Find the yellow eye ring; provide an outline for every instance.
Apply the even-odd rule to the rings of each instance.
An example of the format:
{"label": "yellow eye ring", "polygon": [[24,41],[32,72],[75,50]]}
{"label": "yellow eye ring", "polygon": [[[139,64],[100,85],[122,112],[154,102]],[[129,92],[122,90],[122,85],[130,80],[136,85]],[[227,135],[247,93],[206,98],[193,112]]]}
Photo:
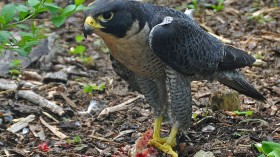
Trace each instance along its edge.
{"label": "yellow eye ring", "polygon": [[111,12],[106,12],[108,13],[104,13],[100,15],[99,15],[98,19],[103,22],[107,22],[113,18],[113,13]]}

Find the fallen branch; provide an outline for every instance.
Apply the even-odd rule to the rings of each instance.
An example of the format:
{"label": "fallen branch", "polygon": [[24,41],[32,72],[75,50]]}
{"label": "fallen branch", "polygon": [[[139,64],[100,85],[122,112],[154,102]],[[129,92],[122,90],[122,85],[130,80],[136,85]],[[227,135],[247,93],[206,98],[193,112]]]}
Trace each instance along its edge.
{"label": "fallen branch", "polygon": [[142,95],[138,95],[137,97],[130,99],[126,101],[125,102],[118,105],[106,108],[101,111],[102,112],[98,115],[98,119],[99,118],[104,115],[108,115],[109,113],[118,111],[123,110],[129,107],[131,105],[127,105],[129,104],[140,98],[142,98],[143,100],[144,96]]}
{"label": "fallen branch", "polygon": [[58,137],[61,139],[64,139],[68,137],[68,136],[57,130],[59,130],[57,127],[53,126],[52,126],[45,121],[44,121],[42,117],[40,116],[39,118],[43,125],[45,126],[51,131]]}
{"label": "fallen branch", "polygon": [[64,112],[62,108],[54,103],[55,102],[52,102],[44,98],[30,90],[21,90],[17,92],[17,94],[18,96],[27,100],[35,104],[39,104],[42,107],[44,107],[55,113],[58,113],[56,114],[60,115],[64,114]]}

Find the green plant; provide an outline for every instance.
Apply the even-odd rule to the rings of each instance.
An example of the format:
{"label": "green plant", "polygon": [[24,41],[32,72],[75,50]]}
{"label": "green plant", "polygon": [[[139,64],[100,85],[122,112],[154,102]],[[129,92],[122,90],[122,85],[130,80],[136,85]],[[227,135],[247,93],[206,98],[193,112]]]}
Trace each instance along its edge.
{"label": "green plant", "polygon": [[84,38],[83,36],[79,35],[78,34],[75,38],[76,42],[79,43],[79,44],[74,47],[75,48],[70,49],[70,54],[79,56],[79,58],[81,61],[81,62],[85,64],[89,64],[93,63],[93,61],[91,57],[86,57],[85,55],[86,47],[82,45],[81,44],[81,43]]}
{"label": "green plant", "polygon": [[197,113],[193,113],[192,115],[192,119],[195,121],[197,121],[198,114]]}
{"label": "green plant", "polygon": [[280,143],[278,143],[267,141],[262,141],[262,143],[258,143],[253,145],[258,149],[258,151],[262,153],[263,154],[258,157],[280,157]]}
{"label": "green plant", "polygon": [[82,141],[80,137],[81,136],[76,136],[72,139],[67,139],[67,143],[70,144],[78,144]]}
{"label": "green plant", "polygon": [[208,7],[212,8],[214,12],[218,12],[222,10],[223,10],[224,6],[223,5],[224,0],[217,0],[218,4],[217,5],[215,4],[204,3],[203,5],[206,7]]}
{"label": "green plant", "polygon": [[10,64],[9,65],[10,68],[8,72],[9,72],[9,73],[12,77],[16,77],[20,74],[20,70],[21,62],[20,60],[11,60]]}
{"label": "green plant", "polygon": [[239,116],[252,116],[253,115],[253,111],[234,111],[235,114]]}
{"label": "green plant", "polygon": [[271,17],[264,17],[264,15],[263,14],[259,14],[257,15],[253,16],[255,15],[248,16],[248,18],[247,19],[256,21],[258,23],[263,24],[267,24],[265,23],[275,21],[275,19]]}
{"label": "green plant", "polygon": [[199,10],[198,0],[192,0],[192,3],[188,5],[187,6],[188,9],[193,9],[197,11]]}
{"label": "green plant", "polygon": [[222,10],[223,10],[224,6],[223,5],[224,0],[216,0],[217,2],[217,4],[212,4],[204,2],[204,0],[201,0],[200,2],[197,0],[192,0],[191,4],[187,5],[187,8],[190,9],[194,9],[196,11],[200,11],[201,6],[202,7],[205,7],[213,9],[214,12],[218,12]]}
{"label": "green plant", "polygon": [[103,92],[105,90],[106,86],[103,82],[102,84],[98,85],[96,84],[88,85],[84,86],[83,91],[85,93],[92,93],[94,91],[98,91]]}
{"label": "green plant", "polygon": [[[45,38],[44,31],[43,22],[44,20],[40,20],[36,19],[38,15],[45,12],[49,12],[51,16],[50,20],[54,26],[59,27],[65,22],[66,18],[72,15],[74,13],[86,9],[86,8],[83,4],[84,0],[75,0],[75,4],[66,6],[67,7],[63,8],[52,2],[52,0],[27,0],[25,4],[15,3],[11,3],[3,6],[2,10],[0,12],[0,53],[3,50],[12,50],[18,52],[18,54],[22,56],[26,56],[31,50],[35,46],[39,44],[41,39]],[[18,30],[20,36],[17,36],[10,30]]]}

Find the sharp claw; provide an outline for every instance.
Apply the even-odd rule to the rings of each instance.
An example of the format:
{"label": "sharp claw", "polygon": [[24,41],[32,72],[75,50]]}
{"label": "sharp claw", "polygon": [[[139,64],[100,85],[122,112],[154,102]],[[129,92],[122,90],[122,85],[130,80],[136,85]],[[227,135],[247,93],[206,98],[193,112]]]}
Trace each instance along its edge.
{"label": "sharp claw", "polygon": [[175,126],[172,127],[171,132],[169,136],[170,137],[165,138],[161,138],[160,135],[160,128],[162,120],[162,117],[159,118],[155,120],[155,125],[153,137],[151,140],[149,140],[148,144],[170,155],[173,157],[178,157],[178,154],[174,151],[173,151],[172,147],[176,146],[176,137],[178,130],[179,129]]}
{"label": "sharp claw", "polygon": [[171,145],[167,143],[162,144],[157,141],[158,140],[153,139],[149,141],[149,145],[151,145],[156,148],[172,156],[173,157],[178,157],[178,154],[173,150]]}

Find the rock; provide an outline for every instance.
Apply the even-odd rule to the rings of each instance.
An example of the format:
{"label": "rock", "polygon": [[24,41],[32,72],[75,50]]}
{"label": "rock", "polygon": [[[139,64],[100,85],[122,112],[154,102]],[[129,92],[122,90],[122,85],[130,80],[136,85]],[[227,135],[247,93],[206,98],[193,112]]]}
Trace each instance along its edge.
{"label": "rock", "polygon": [[214,111],[218,110],[231,111],[239,110],[240,108],[240,101],[237,92],[233,92],[227,91],[229,92],[219,92],[214,94],[211,98],[211,109]]}
{"label": "rock", "polygon": [[43,83],[55,82],[59,82],[66,83],[68,78],[68,76],[67,72],[63,71],[65,70],[59,70],[61,71],[54,72],[50,72],[45,74],[42,81],[43,81]]}
{"label": "rock", "polygon": [[207,151],[209,152],[206,152],[202,150],[201,150],[195,154],[194,157],[215,157],[213,153],[214,152]]}
{"label": "rock", "polygon": [[34,48],[32,50],[28,56],[20,56],[17,52],[8,50],[4,50],[0,55],[0,76],[3,77],[8,77],[8,72],[10,68],[10,62],[13,60],[20,60],[21,66],[18,68],[23,69],[27,67],[32,63],[39,59],[41,56],[46,54],[49,53],[48,42],[49,41],[45,39],[41,41],[41,44],[40,44]]}

